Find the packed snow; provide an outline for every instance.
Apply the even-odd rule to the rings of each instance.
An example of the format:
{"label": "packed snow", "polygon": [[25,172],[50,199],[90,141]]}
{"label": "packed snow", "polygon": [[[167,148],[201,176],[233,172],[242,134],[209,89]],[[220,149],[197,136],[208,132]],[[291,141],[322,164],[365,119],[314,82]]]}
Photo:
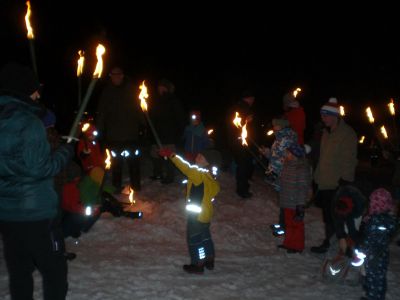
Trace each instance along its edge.
{"label": "packed snow", "polygon": [[[245,200],[238,197],[235,192],[235,176],[230,172],[222,172],[219,176],[221,191],[215,202],[215,216],[212,222],[211,230],[216,250],[216,262],[214,271],[205,270],[203,275],[187,274],[182,269],[182,265],[189,262],[185,233],[184,187],[178,178],[175,183],[167,185],[148,179],[148,174],[143,174],[142,190],[135,193],[136,204],[126,206],[126,210],[143,211],[143,219],[131,219],[123,217],[114,217],[108,213],[103,213],[100,219],[88,233],[84,233],[78,240],[70,237],[66,239],[67,250],[77,254],[77,258],[69,263],[69,288],[67,299],[73,300],[142,299],[283,299],[359,299],[362,294],[361,286],[339,283],[333,283],[322,278],[321,269],[324,256],[311,253],[308,248],[321,243],[323,236],[323,225],[320,209],[313,207],[307,209],[305,218],[306,236],[306,250],[300,254],[287,254],[284,250],[276,248],[283,240],[272,235],[268,225],[278,220],[278,210],[276,192],[262,180],[261,172],[256,172],[251,183],[252,198]],[[399,299],[400,291],[400,248],[393,242],[390,246],[391,260],[388,273],[388,291],[385,299]],[[9,299],[7,271],[2,257],[0,263],[0,299]],[[41,279],[39,274],[36,270],[34,274],[35,288],[35,299],[42,298]],[[128,197],[120,197],[120,200],[128,203]],[[0,240],[0,252],[3,247]]]}

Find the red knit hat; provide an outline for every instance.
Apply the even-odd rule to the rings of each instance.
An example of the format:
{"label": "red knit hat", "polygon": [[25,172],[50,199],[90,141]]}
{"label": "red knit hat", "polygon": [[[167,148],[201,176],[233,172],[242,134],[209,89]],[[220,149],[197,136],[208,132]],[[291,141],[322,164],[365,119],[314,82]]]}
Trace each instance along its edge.
{"label": "red knit hat", "polygon": [[336,98],[330,98],[329,101],[322,106],[320,112],[322,114],[328,115],[339,116],[340,115],[340,111],[337,100]]}
{"label": "red knit hat", "polygon": [[383,188],[378,188],[372,192],[369,198],[370,200],[368,215],[378,214],[382,213],[389,212],[393,209],[394,204],[393,201],[392,196],[389,191]]}

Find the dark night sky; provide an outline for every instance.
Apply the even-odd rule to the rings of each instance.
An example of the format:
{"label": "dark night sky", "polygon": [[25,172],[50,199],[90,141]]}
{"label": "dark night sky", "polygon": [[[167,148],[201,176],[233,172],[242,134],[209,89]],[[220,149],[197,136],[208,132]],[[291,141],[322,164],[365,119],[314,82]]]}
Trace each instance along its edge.
{"label": "dark night sky", "polygon": [[[215,7],[204,2],[196,2],[180,7],[180,11],[169,3],[161,6],[156,2],[147,2],[146,6],[129,8],[126,1],[109,1],[101,5],[99,1],[32,1],[32,21],[36,36],[35,45],[40,79],[45,85],[44,99],[58,112],[71,110],[76,102],[76,51],[83,48],[86,52],[87,66],[86,85],[90,79],[93,68],[89,61],[95,64],[94,52],[98,41],[103,41],[107,48],[106,67],[115,63],[124,65],[127,73],[136,81],[146,79],[150,84],[163,76],[169,78],[176,83],[177,94],[184,102],[187,109],[196,108],[202,109],[209,123],[214,123],[245,88],[255,88],[257,109],[266,121],[281,111],[281,100],[284,93],[298,86],[302,87],[304,91],[300,99],[308,114],[310,123],[318,118],[318,109],[330,96],[336,96],[348,109],[349,121],[356,125],[365,121],[363,109],[367,103],[373,105],[375,112],[385,117],[385,104],[390,97],[398,98],[400,94],[400,53],[397,47],[398,29],[395,19],[388,14],[389,8],[381,10],[374,6],[374,13],[367,13],[366,7],[356,9],[327,7],[323,9],[318,7],[312,9],[293,7],[288,3],[283,3],[283,8],[247,4],[240,7]],[[24,21],[25,1],[2,0],[0,16],[2,45],[1,66],[10,59],[30,63],[29,51]],[[90,109],[96,105],[96,92],[90,102]],[[147,13],[147,18],[140,15]]]}

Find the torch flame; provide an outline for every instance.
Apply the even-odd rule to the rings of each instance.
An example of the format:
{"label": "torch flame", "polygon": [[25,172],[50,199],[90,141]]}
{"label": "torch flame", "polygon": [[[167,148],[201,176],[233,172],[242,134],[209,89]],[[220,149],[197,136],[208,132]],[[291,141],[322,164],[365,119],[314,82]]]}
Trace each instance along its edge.
{"label": "torch flame", "polygon": [[267,134],[269,136],[273,134],[274,132],[272,129],[268,131]]}
{"label": "torch flame", "polygon": [[293,96],[296,98],[298,94],[298,93],[302,91],[301,88],[296,88],[293,92]]}
{"label": "torch flame", "polygon": [[371,108],[369,106],[366,110],[367,116],[369,120],[370,123],[374,123],[374,119]]}
{"label": "torch flame", "polygon": [[388,103],[389,110],[391,115],[393,116],[395,115],[395,111],[394,102],[392,98],[389,100],[392,102]]}
{"label": "torch flame", "polygon": [[142,109],[144,112],[148,110],[148,108],[146,100],[149,96],[148,91],[147,93],[147,88],[145,84],[145,81],[143,81],[139,88],[141,91],[139,95],[139,98],[141,101],[140,105]]}
{"label": "torch flame", "polygon": [[28,1],[26,2],[27,10],[25,17],[25,21],[27,29],[27,35],[28,39],[34,39],[34,36],[33,29],[30,23],[31,10],[30,1]]}
{"label": "torch flame", "polygon": [[365,136],[361,136],[360,140],[359,141],[360,144],[363,144],[365,139]]}
{"label": "torch flame", "polygon": [[111,168],[111,157],[109,149],[106,149],[106,157],[107,155],[105,162],[105,169],[108,170]]}
{"label": "torch flame", "polygon": [[93,78],[100,78],[103,70],[103,61],[102,56],[105,52],[106,51],[105,47],[101,44],[99,44],[96,49],[96,52],[97,62],[95,70],[93,74]]}
{"label": "torch flame", "polygon": [[343,106],[341,106],[339,107],[340,111],[340,115],[342,116],[345,116],[345,110]]}
{"label": "torch flame", "polygon": [[137,203],[136,202],[134,199],[134,191],[130,186],[129,189],[129,200],[131,204]]}
{"label": "torch flame", "polygon": [[211,129],[210,130],[209,129],[207,133],[209,134],[207,135],[211,135],[214,131],[215,130]]}
{"label": "torch flame", "polygon": [[86,124],[83,124],[82,128],[82,132],[85,132],[89,129],[90,125],[89,123],[84,123]]}
{"label": "torch flame", "polygon": [[247,130],[246,125],[248,124],[245,124],[242,128],[241,138],[242,140],[242,145],[244,145],[248,146],[248,144],[246,140],[247,136]]}
{"label": "torch flame", "polygon": [[234,120],[233,119],[233,124],[238,128],[242,127],[241,122],[242,118],[241,120],[241,117],[240,117],[238,112],[234,113],[236,114]]}
{"label": "torch flame", "polygon": [[84,51],[80,50],[78,52],[79,58],[77,62],[78,62],[77,71],[77,77],[81,76],[83,72],[84,60],[85,60],[84,55]]}
{"label": "torch flame", "polygon": [[388,139],[388,135],[386,130],[384,126],[384,124],[380,129],[380,130],[382,134],[385,139]]}

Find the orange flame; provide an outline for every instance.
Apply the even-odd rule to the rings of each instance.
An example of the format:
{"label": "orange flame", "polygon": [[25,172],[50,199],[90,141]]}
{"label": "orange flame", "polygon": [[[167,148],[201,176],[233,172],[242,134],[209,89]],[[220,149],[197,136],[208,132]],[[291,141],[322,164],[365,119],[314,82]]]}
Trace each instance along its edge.
{"label": "orange flame", "polygon": [[82,132],[86,132],[89,128],[90,127],[90,123],[87,123],[83,124],[81,131],[82,129]]}
{"label": "orange flame", "polygon": [[111,157],[109,149],[106,149],[106,157],[107,155],[105,162],[105,169],[108,170],[111,168]]}
{"label": "orange flame", "polygon": [[238,128],[242,127],[241,122],[242,118],[241,120],[241,117],[240,117],[238,112],[236,112],[235,115],[235,117],[233,121],[233,124]]}
{"label": "orange flame", "polygon": [[242,140],[242,145],[244,145],[248,146],[248,144],[246,140],[247,136],[247,127],[246,129],[247,124],[245,124],[242,128],[241,138]]}
{"label": "orange flame", "polygon": [[363,144],[365,139],[365,136],[361,136],[360,140],[359,141],[360,144]]}
{"label": "orange flame", "polygon": [[211,135],[214,131],[215,130],[211,129],[210,130],[209,129],[207,133],[209,134],[207,135]]}
{"label": "orange flame", "polygon": [[293,92],[293,96],[296,98],[298,94],[302,91],[301,88],[296,88]]}
{"label": "orange flame", "polygon": [[25,17],[25,21],[27,29],[27,35],[28,39],[34,39],[34,36],[33,29],[30,23],[31,10],[30,1],[28,1],[26,2],[27,10]]}
{"label": "orange flame", "polygon": [[386,130],[384,126],[384,124],[380,129],[380,130],[382,134],[385,139],[388,139],[388,135]]}
{"label": "orange flame", "polygon": [[103,70],[103,61],[102,56],[105,52],[106,51],[105,47],[101,44],[99,44],[96,49],[96,52],[97,62],[95,70],[93,74],[93,78],[100,78]]}
{"label": "orange flame", "polygon": [[269,136],[273,134],[274,132],[272,129],[268,131],[267,134]]}
{"label": "orange flame", "polygon": [[130,186],[129,189],[129,200],[131,204],[137,203],[136,202],[134,198],[134,191]]}
{"label": "orange flame", "polygon": [[371,108],[369,106],[366,110],[366,113],[370,123],[374,123],[374,119]]}
{"label": "orange flame", "polygon": [[83,72],[84,60],[85,60],[84,55],[84,51],[80,50],[78,52],[79,58],[77,62],[77,77],[81,76]]}
{"label": "orange flame", "polygon": [[146,100],[149,96],[148,92],[146,91],[148,90],[145,84],[145,81],[143,81],[139,88],[141,91],[139,95],[139,98],[141,101],[140,105],[142,109],[144,112],[148,110],[148,108]]}
{"label": "orange flame", "polygon": [[391,115],[393,116],[395,115],[395,111],[394,102],[392,98],[389,100],[392,102],[388,103],[389,110]]}
{"label": "orange flame", "polygon": [[339,107],[340,111],[340,115],[342,116],[345,116],[345,110],[343,106],[341,106]]}

